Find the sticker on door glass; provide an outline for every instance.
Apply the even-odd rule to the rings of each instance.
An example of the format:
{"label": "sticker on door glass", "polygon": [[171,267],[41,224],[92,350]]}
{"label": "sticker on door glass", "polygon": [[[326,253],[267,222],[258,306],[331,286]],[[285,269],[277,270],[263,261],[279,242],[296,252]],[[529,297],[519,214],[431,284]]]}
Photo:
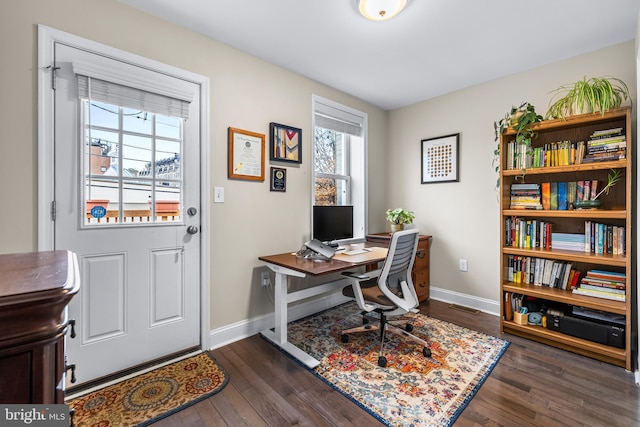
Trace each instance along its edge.
{"label": "sticker on door glass", "polygon": [[91,208],[90,213],[92,217],[97,218],[103,218],[106,214],[106,208],[102,206],[95,206]]}

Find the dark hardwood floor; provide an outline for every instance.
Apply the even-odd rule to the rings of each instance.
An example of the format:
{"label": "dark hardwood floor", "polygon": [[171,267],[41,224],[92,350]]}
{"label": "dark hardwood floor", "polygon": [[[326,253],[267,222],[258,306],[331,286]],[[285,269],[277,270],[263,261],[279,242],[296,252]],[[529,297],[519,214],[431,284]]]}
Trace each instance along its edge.
{"label": "dark hardwood floor", "polygon": [[[450,307],[447,303],[432,300],[421,304],[421,312],[431,316],[509,340],[511,345],[484,384],[457,420],[454,426],[640,426],[640,388],[635,385],[633,375],[621,368],[511,335],[500,335],[498,318],[484,313],[476,314]],[[362,426],[381,425],[376,419],[259,336],[257,335],[212,351],[213,355],[231,377],[228,385],[219,393],[210,398],[156,423],[153,427],[170,426]]]}

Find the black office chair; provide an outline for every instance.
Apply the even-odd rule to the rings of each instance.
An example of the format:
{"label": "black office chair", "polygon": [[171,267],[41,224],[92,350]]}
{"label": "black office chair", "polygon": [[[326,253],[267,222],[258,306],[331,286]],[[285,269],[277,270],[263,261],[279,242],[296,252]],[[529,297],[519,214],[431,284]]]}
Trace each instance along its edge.
{"label": "black office chair", "polygon": [[[411,229],[393,233],[387,256],[381,269],[365,273],[346,272],[342,273],[351,283],[342,290],[343,295],[354,299],[361,310],[363,315],[363,326],[357,327],[342,331],[341,339],[344,343],[348,342],[348,334],[373,331],[379,330],[380,348],[378,360],[378,366],[386,367],[387,361],[383,354],[386,332],[392,332],[410,339],[422,345],[422,352],[425,357],[431,357],[431,352],[426,341],[411,334],[413,327],[408,321],[402,329],[391,323],[387,318],[399,316],[412,312],[417,312],[419,301],[412,281],[411,274],[419,239],[419,230]],[[378,317],[369,316],[371,312],[377,313]],[[378,324],[369,324],[370,320],[375,320]]]}

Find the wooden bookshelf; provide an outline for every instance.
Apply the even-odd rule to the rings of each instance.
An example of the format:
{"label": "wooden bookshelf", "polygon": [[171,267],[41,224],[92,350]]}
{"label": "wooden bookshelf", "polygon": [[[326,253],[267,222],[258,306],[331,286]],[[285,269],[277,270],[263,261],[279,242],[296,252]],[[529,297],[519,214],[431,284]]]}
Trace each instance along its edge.
{"label": "wooden bookshelf", "polygon": [[[594,131],[621,127],[626,136],[626,158],[621,160],[523,169],[507,169],[507,144],[515,140],[515,131],[509,128],[500,138],[500,203],[501,241],[500,247],[501,331],[537,341],[623,367],[631,371],[633,358],[632,337],[633,328],[632,309],[635,292],[631,269],[632,251],[632,140],[631,107],[609,110],[604,115],[599,113],[573,116],[563,120],[550,120],[535,124],[532,129],[538,134],[532,142],[532,147],[541,147],[557,141],[586,142]],[[625,316],[624,349],[568,335],[542,326],[518,324],[511,319],[508,295],[517,294],[532,297],[544,303],[582,307]],[[571,263],[583,275],[589,270],[596,269],[626,273],[625,302],[575,294],[569,289],[560,289],[526,283],[509,281],[509,259],[514,256],[548,259]],[[585,221],[591,221],[624,227],[626,244],[624,255],[602,254],[566,250],[512,247],[506,244],[506,221],[509,216],[551,222],[555,232],[584,234]],[[510,208],[510,186],[515,183],[567,182],[585,180],[596,180],[605,184],[611,168],[623,171],[623,178],[606,194],[601,194],[602,205],[599,209],[583,210],[527,210]]]}

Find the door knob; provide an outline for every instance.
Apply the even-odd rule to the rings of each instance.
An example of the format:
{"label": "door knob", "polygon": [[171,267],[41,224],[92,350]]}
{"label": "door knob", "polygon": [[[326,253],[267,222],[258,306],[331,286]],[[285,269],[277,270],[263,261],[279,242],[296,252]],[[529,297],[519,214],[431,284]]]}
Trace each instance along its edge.
{"label": "door knob", "polygon": [[187,233],[190,234],[197,234],[198,232],[198,227],[192,225],[187,228]]}

